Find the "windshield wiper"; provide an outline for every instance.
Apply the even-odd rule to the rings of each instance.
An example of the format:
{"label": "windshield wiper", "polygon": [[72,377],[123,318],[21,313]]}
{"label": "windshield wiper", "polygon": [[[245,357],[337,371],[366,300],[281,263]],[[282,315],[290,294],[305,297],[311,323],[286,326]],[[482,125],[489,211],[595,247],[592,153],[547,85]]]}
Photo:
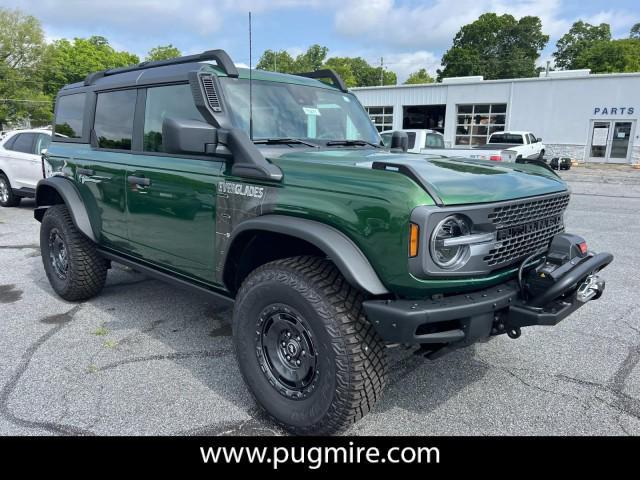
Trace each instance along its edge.
{"label": "windshield wiper", "polygon": [[269,145],[286,144],[300,144],[312,147],[318,148],[318,145],[310,142],[295,138],[264,138],[262,139],[257,139],[253,141],[256,144],[265,144]]}
{"label": "windshield wiper", "polygon": [[333,140],[326,143],[327,146],[335,146],[339,145],[346,146],[371,146],[377,148],[381,148],[383,147],[372,142],[367,141],[363,140]]}

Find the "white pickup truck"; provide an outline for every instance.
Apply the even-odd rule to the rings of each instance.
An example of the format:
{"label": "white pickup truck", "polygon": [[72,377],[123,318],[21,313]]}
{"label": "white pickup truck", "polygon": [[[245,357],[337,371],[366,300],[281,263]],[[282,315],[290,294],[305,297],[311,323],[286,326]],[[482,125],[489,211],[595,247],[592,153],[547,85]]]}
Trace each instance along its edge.
{"label": "white pickup truck", "polygon": [[[420,130],[411,130],[407,129],[402,131],[407,133],[409,142],[409,152],[416,153],[436,153],[450,157],[461,157],[484,160],[514,162],[526,159],[543,159],[545,152],[545,147],[540,138],[536,138],[531,132],[519,131],[505,131],[495,132],[489,136],[487,144],[478,146],[459,148],[445,148],[443,135],[436,131],[424,129]],[[381,134],[383,141],[386,145],[390,144],[392,132],[388,131]]]}

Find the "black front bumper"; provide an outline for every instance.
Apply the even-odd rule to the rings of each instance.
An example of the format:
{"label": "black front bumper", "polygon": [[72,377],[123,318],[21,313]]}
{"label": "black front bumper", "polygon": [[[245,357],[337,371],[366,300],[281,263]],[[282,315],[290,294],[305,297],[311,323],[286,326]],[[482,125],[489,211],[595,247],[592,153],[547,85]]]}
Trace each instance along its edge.
{"label": "black front bumper", "polygon": [[[470,293],[423,300],[367,300],[363,304],[367,317],[383,340],[391,343],[444,345],[452,347],[466,346],[486,337],[503,333],[518,334],[522,327],[537,325],[555,325],[587,302],[579,300],[577,289],[588,277],[610,263],[613,258],[611,254],[602,253],[590,256],[580,262],[545,293],[544,298],[551,298],[540,307],[540,298],[523,299],[518,285],[515,280],[487,289]],[[604,280],[597,278],[599,294],[593,298],[598,298],[604,288]]]}

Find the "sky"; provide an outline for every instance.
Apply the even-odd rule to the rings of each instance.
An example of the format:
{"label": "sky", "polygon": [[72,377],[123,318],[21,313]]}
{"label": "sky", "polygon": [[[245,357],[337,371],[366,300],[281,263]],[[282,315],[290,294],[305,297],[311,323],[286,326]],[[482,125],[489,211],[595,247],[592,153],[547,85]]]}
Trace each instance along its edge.
{"label": "sky", "polygon": [[135,53],[143,59],[151,47],[172,44],[186,54],[224,47],[238,65],[246,66],[249,62],[248,31],[248,11],[253,13],[253,65],[265,49],[284,50],[296,55],[315,43],[329,47],[329,56],[360,56],[377,65],[383,56],[385,66],[397,73],[400,83],[412,72],[424,67],[433,74],[440,64],[440,58],[461,26],[472,21],[484,12],[509,13],[515,16],[536,15],[541,18],[544,32],[552,37],[538,63],[543,64],[550,59],[557,40],[578,19],[593,23],[607,22],[611,25],[614,38],[626,37],[632,24],[640,22],[640,0],[422,0],[109,0],[105,1],[69,0],[0,0],[0,6],[20,9],[37,17],[41,22],[48,40],[99,35],[106,37],[114,48]]}

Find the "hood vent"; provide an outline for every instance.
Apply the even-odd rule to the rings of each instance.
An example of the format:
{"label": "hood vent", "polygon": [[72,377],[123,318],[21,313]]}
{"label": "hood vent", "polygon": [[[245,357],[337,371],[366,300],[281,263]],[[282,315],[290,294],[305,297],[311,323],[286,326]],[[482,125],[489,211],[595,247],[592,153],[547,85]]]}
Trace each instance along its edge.
{"label": "hood vent", "polygon": [[202,75],[201,78],[202,83],[207,102],[210,108],[215,112],[221,112],[222,110],[214,81],[212,75]]}

